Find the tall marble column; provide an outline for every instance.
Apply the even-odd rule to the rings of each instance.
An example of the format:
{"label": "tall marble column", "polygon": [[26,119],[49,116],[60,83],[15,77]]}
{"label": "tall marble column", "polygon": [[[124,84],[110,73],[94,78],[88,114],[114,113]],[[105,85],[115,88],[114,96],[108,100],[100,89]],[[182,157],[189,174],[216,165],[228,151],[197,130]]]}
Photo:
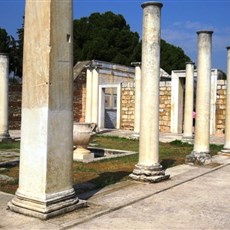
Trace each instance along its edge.
{"label": "tall marble column", "polygon": [[212,37],[213,31],[197,31],[198,37],[198,44],[197,77],[196,114],[195,134],[194,143],[194,148],[191,154],[186,157],[186,163],[199,164],[207,164],[211,162],[210,149],[209,145],[210,139],[210,107],[211,85],[211,59],[212,41]]}
{"label": "tall marble column", "polygon": [[225,128],[225,139],[224,146],[220,153],[218,154],[229,155],[230,155],[230,46],[228,46],[227,49],[227,78],[226,101],[226,111]]}
{"label": "tall marble column", "polygon": [[90,123],[92,122],[92,93],[93,77],[93,69],[92,64],[91,64],[87,66],[86,79],[86,105],[85,118],[85,122]]}
{"label": "tall marble column", "polygon": [[142,4],[143,11],[143,23],[142,46],[142,68],[141,91],[141,114],[140,133],[139,156],[139,161],[135,168],[130,176],[132,179],[151,182],[157,182],[169,178],[169,175],[165,175],[165,172],[159,162],[159,92],[160,70],[160,22],[162,3],[156,2],[147,2]]}
{"label": "tall marble column", "polygon": [[9,134],[8,125],[8,86],[9,66],[9,59],[7,54],[1,53],[0,54],[0,93],[1,91],[0,98],[0,142],[5,141],[7,141],[11,139]]}
{"label": "tall marble column", "polygon": [[99,75],[97,66],[96,65],[92,71],[92,114],[91,118],[92,116],[91,122],[97,124],[98,124],[98,111],[99,95]]}
{"label": "tall marble column", "polygon": [[135,108],[134,125],[134,132],[139,133],[140,131],[140,121],[141,103],[141,62],[134,62],[130,64],[135,66]]}
{"label": "tall marble column", "polygon": [[193,109],[194,91],[194,64],[193,62],[190,62],[186,63],[186,77],[185,96],[184,117],[184,130],[182,140],[183,141],[191,143],[193,140]]}
{"label": "tall marble column", "polygon": [[19,187],[13,199],[8,205],[11,210],[20,213],[44,219],[71,211],[85,204],[77,198],[72,185],[73,138],[73,122],[72,101],[73,93],[72,84],[73,80],[72,45],[72,0],[59,1],[45,0],[47,1],[33,0],[26,0],[24,40],[23,71],[22,119],[21,134],[20,164],[19,181]]}

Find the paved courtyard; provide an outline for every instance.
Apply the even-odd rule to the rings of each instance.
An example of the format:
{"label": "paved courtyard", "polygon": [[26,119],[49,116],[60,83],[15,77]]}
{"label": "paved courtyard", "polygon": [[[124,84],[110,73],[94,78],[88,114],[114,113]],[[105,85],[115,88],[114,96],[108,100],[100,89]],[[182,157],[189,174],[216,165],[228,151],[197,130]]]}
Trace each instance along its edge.
{"label": "paved courtyard", "polygon": [[[198,167],[185,165],[181,165],[168,169],[167,172],[171,175],[170,180],[154,184],[136,182],[131,180],[104,187],[103,189],[95,190],[83,194],[78,198],[87,200],[88,204],[87,208],[77,210],[61,216],[44,221],[38,219],[17,214],[7,210],[7,202],[11,200],[13,195],[0,192],[0,229],[101,229],[200,229],[229,229],[230,223],[230,204],[227,199],[230,195],[230,182],[229,178],[230,170],[230,157],[224,156],[215,156],[213,159],[217,164],[207,167]],[[174,137],[160,134],[162,139],[167,140]],[[215,139],[222,145],[223,136]],[[13,133],[17,136],[17,132]]]}

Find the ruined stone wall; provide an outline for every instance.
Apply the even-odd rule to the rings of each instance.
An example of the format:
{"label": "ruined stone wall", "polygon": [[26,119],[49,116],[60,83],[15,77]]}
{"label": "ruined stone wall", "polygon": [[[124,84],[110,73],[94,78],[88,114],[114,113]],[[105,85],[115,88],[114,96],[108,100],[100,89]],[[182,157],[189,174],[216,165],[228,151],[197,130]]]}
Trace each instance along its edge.
{"label": "ruined stone wall", "polygon": [[134,130],[134,117],[135,99],[135,84],[132,82],[128,83],[122,83],[121,96],[121,123],[120,123],[122,131],[123,130]]}
{"label": "ruined stone wall", "polygon": [[160,132],[170,132],[171,116],[171,81],[160,81],[160,95],[159,114],[159,128]]}
{"label": "ruined stone wall", "polygon": [[21,128],[21,110],[22,92],[22,84],[16,83],[10,83],[9,86],[9,99],[8,103],[9,115],[9,129],[12,130],[17,130]]}
{"label": "ruined stone wall", "polygon": [[[135,84],[133,83],[122,83],[122,87],[121,106],[121,129],[126,130],[133,130],[134,128],[134,116],[135,110],[134,112],[135,104]],[[171,81],[161,81],[160,84],[160,95],[159,116],[159,128],[160,132],[170,132],[171,107]]]}
{"label": "ruined stone wall", "polygon": [[225,125],[226,107],[226,87],[227,81],[225,80],[218,80],[217,83],[217,87],[216,104],[216,133],[224,133]]}
{"label": "ruined stone wall", "polygon": [[85,121],[85,117],[86,99],[86,75],[84,74],[77,76],[77,79],[74,80],[73,87],[73,109],[74,121],[79,122],[83,122]]}

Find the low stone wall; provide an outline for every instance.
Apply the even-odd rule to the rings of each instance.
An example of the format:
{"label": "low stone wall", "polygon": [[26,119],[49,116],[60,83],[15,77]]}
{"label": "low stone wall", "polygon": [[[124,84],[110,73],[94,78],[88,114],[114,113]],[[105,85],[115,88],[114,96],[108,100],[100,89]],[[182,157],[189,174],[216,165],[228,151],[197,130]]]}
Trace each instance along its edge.
{"label": "low stone wall", "polygon": [[216,105],[216,133],[224,133],[225,126],[226,108],[226,87],[227,81],[225,80],[218,80],[217,83],[217,88]]}
{"label": "low stone wall", "polygon": [[[121,106],[121,129],[126,130],[134,130],[134,116],[135,110],[134,112],[135,106],[135,84],[133,83],[122,83],[122,87]],[[160,94],[159,115],[159,128],[160,132],[170,132],[171,107],[171,81],[161,81],[160,84]]]}
{"label": "low stone wall", "polygon": [[160,132],[170,132],[171,116],[171,81],[160,81],[160,95],[159,114],[159,128]]}
{"label": "low stone wall", "polygon": [[85,121],[85,117],[86,99],[86,77],[85,75],[81,75],[74,81],[73,86],[73,109],[74,121],[79,122],[83,122]]}
{"label": "low stone wall", "polygon": [[120,123],[122,131],[123,130],[134,130],[134,117],[135,99],[135,84],[132,82],[128,83],[122,83],[121,96],[121,123]]}
{"label": "low stone wall", "polygon": [[17,130],[21,128],[21,110],[22,92],[22,84],[16,83],[10,83],[9,86],[9,99],[8,103],[9,119],[9,129],[12,130]]}

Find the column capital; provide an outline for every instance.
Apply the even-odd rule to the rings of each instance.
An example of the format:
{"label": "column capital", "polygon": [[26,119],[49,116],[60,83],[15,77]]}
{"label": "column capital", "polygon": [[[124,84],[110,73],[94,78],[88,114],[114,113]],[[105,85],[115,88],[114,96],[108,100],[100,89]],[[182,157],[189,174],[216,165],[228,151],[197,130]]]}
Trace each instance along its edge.
{"label": "column capital", "polygon": [[7,53],[1,53],[0,51],[0,56],[4,56],[9,57],[9,54]]}
{"label": "column capital", "polygon": [[189,61],[187,63],[186,61],[186,66],[188,64],[195,65],[195,62]]}
{"label": "column capital", "polygon": [[148,1],[150,2],[145,2],[142,4],[141,5],[142,8],[144,8],[148,6],[156,6],[160,8],[164,7],[162,6],[164,5],[160,2]]}
{"label": "column capital", "polygon": [[90,63],[86,65],[85,64],[85,68],[89,69],[91,71],[95,69],[95,70],[102,69],[102,65],[97,64],[93,64],[92,62]]}
{"label": "column capital", "polygon": [[200,30],[202,31],[197,31],[197,33],[198,35],[202,33],[204,33],[212,35],[213,33],[213,31],[205,30]]}
{"label": "column capital", "polygon": [[131,65],[136,67],[137,66],[141,66],[141,62],[131,62]]}

